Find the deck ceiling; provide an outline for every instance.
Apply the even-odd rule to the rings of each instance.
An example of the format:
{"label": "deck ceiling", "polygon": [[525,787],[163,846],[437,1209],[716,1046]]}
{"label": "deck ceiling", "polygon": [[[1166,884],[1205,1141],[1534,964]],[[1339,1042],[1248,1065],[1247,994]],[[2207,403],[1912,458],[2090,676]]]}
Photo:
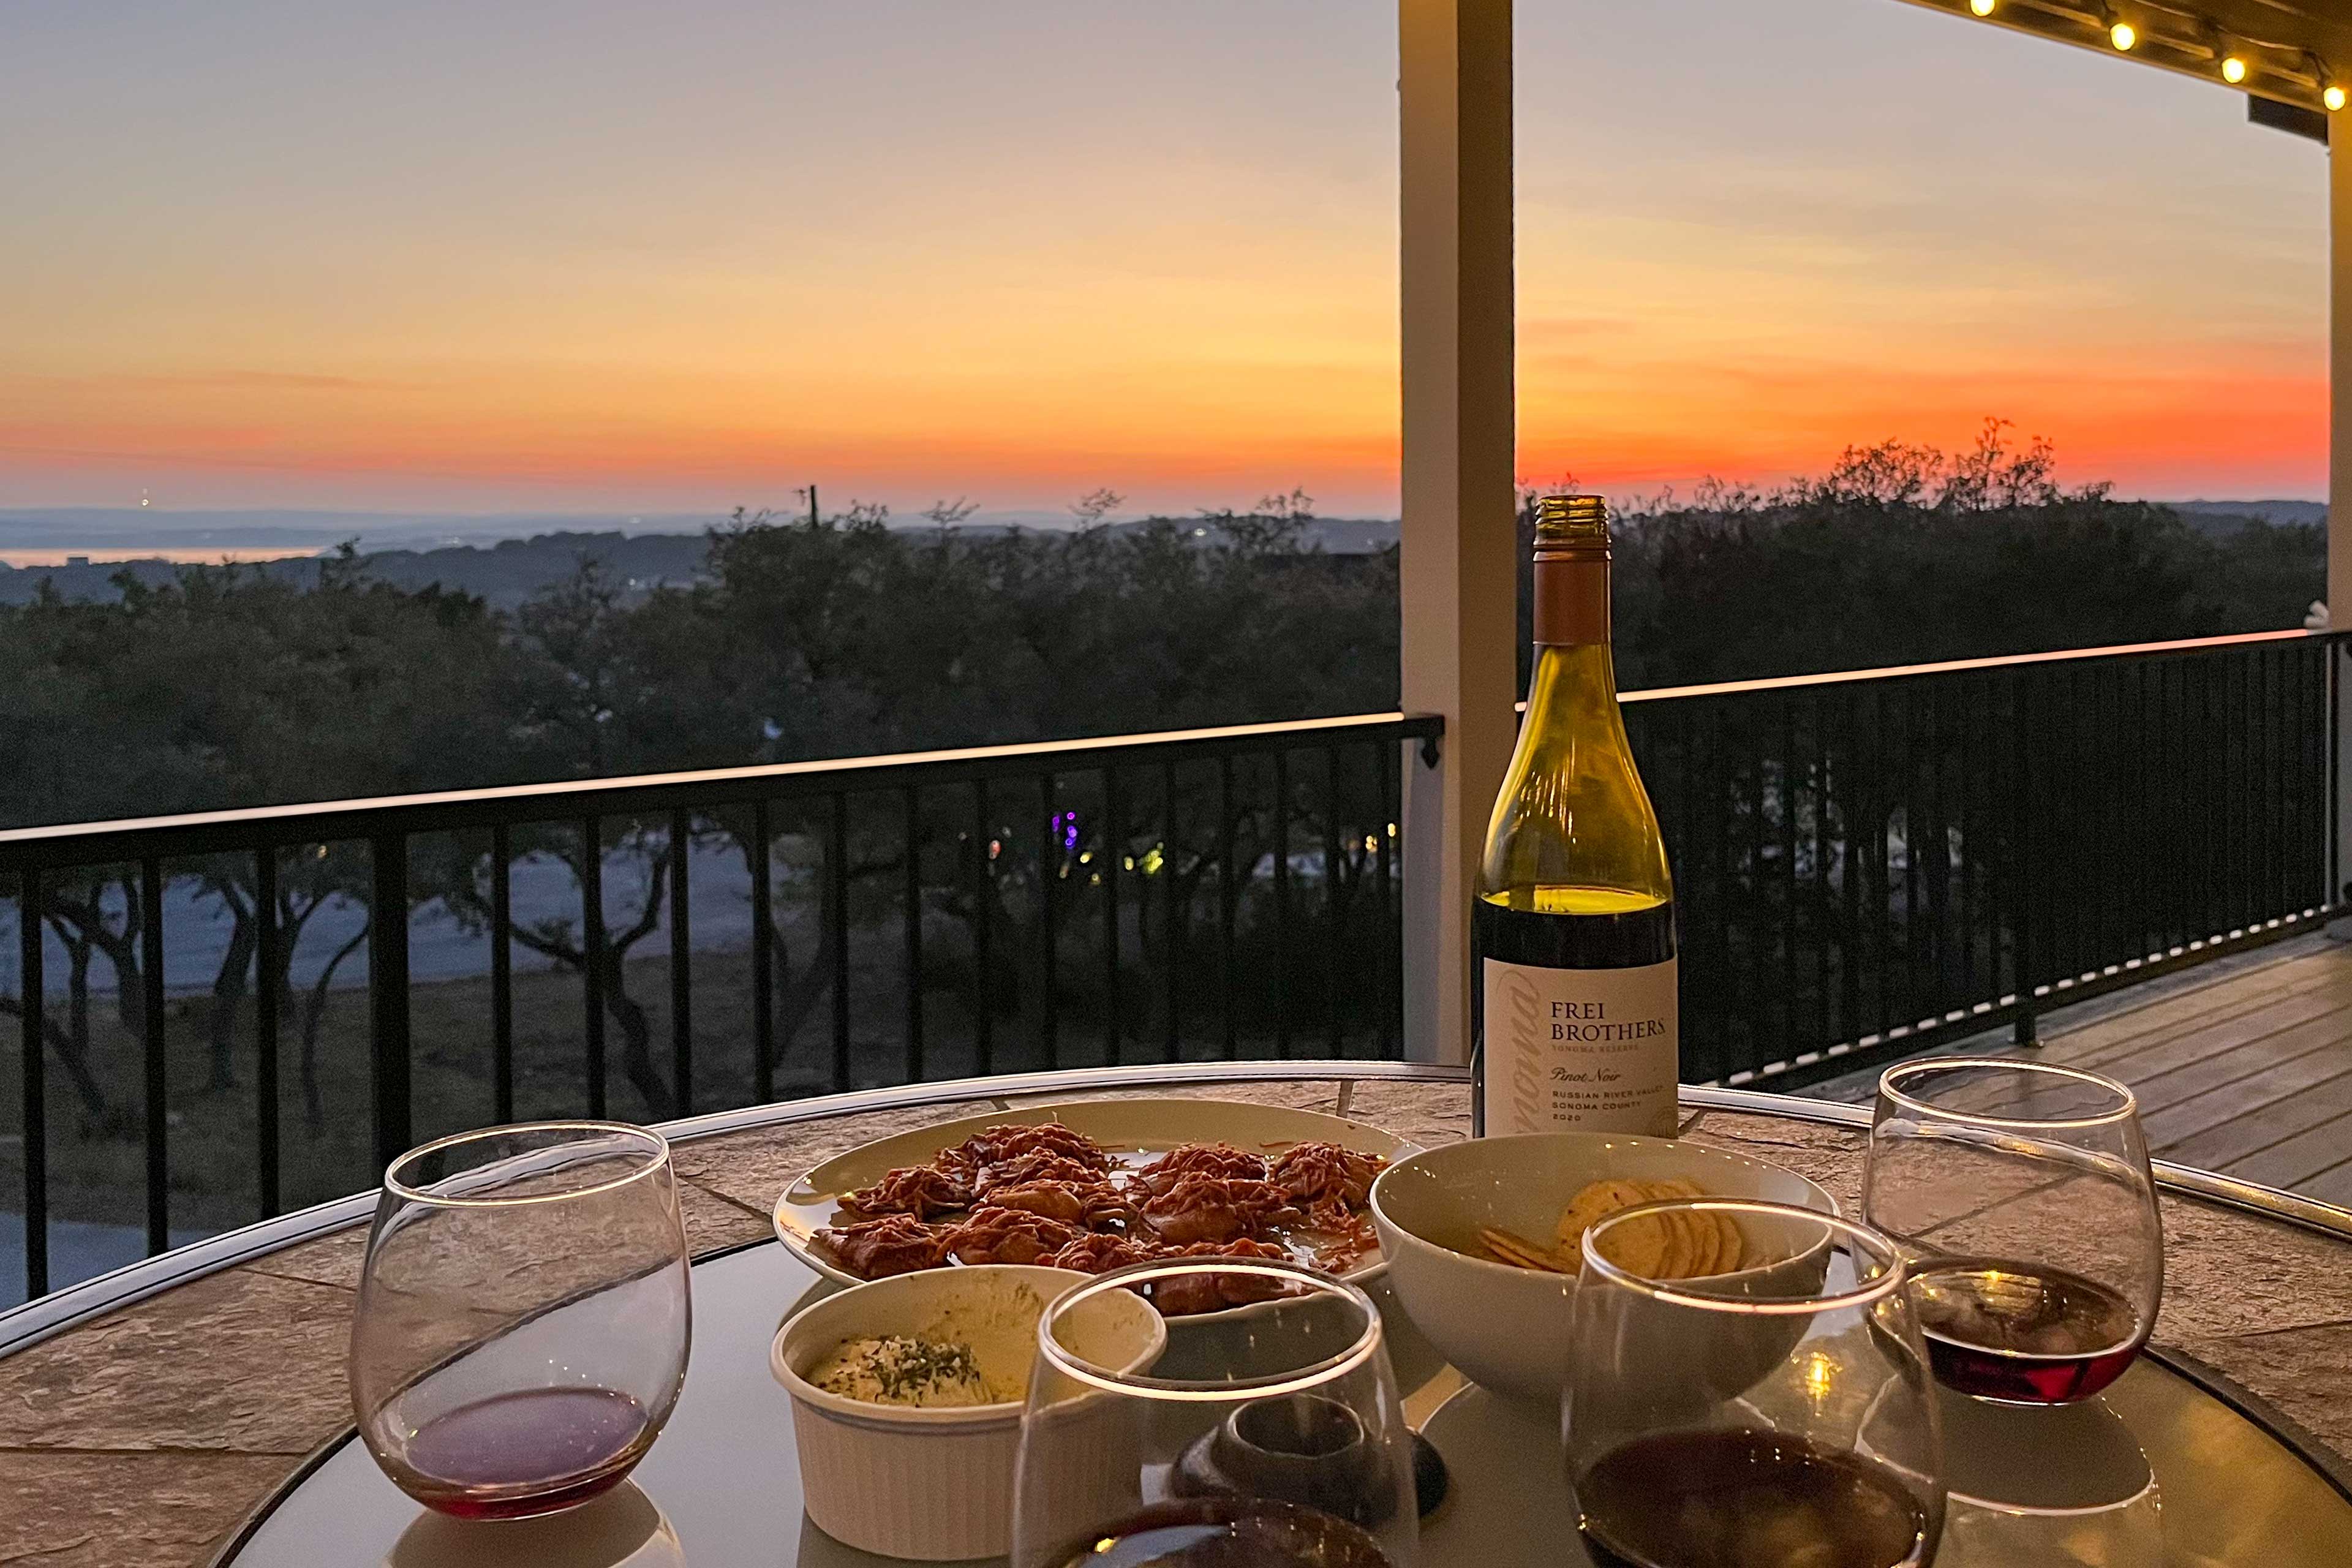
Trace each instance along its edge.
{"label": "deck ceiling", "polygon": [[[2331,79],[2352,92],[2352,0],[1996,0],[1990,16],[1973,16],[1969,0],[1906,0],[1954,16],[1962,22],[2024,32],[2102,53],[2114,58],[2198,77],[2223,89],[2325,112],[2321,93]],[[2247,80],[2235,87],[2223,82],[2220,62],[2233,51],[2249,64]],[[2139,38],[2128,54],[2114,48],[2109,27],[2118,18],[2132,25]]]}

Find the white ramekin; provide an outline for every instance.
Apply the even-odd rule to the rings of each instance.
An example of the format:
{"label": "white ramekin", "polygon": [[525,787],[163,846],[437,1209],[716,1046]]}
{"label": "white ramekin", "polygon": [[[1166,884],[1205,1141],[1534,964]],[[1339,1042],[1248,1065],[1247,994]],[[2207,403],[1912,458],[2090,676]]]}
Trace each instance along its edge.
{"label": "white ramekin", "polygon": [[[856,1401],[815,1388],[803,1374],[845,1339],[915,1332],[951,1304],[1026,1283],[1047,1303],[1090,1277],[1074,1271],[1016,1266],[977,1266],[900,1275],[862,1285],[806,1308],[783,1324],[772,1345],[771,1370],[792,1397],[804,1507],[820,1530],[848,1546],[895,1558],[938,1562],[1003,1556],[1010,1547],[1014,1469],[1023,1409],[1019,1401],[946,1409],[919,1409]],[[1155,1360],[1166,1341],[1159,1313],[1139,1299],[1119,1329],[1133,1343],[1093,1350],[1089,1359],[1131,1370]]]}

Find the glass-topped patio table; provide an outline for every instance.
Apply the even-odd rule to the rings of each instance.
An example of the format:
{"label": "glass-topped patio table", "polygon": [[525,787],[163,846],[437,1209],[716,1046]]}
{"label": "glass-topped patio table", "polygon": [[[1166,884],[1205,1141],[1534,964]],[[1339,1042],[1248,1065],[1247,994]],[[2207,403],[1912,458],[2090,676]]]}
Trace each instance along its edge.
{"label": "glass-topped patio table", "polygon": [[[878,1137],[1024,1101],[1135,1094],[1206,1096],[1342,1112],[1428,1146],[1467,1134],[1467,1087],[1460,1070],[1399,1063],[1243,1062],[1029,1075],[828,1097],[706,1117],[671,1126],[694,1268],[695,1335],[686,1390],[665,1434],[626,1487],[574,1515],[510,1525],[461,1526],[427,1516],[386,1481],[351,1435],[343,1360],[372,1194],[234,1232],[0,1315],[0,1560],[100,1568],[220,1563],[258,1568],[544,1563],[551,1568],[875,1563],[825,1537],[803,1516],[787,1397],[767,1373],[767,1348],[782,1318],[830,1287],[773,1241],[770,1205],[793,1177],[819,1161]],[[1982,1499],[1998,1517],[2000,1561],[2077,1561],[2061,1553],[2136,1541],[2168,1564],[2344,1564],[2352,1554],[2352,1215],[2197,1172],[2163,1168],[2168,1287],[2150,1353],[2068,1431],[2062,1463],[2009,1467],[2017,1495]],[[1454,1494],[1423,1527],[1423,1563],[1578,1562],[1546,1416],[1466,1385],[1384,1300],[1407,1414],[1447,1461]],[[1858,1108],[1739,1090],[1685,1089],[1682,1133],[1797,1170],[1853,1206],[1867,1121]],[[1979,1472],[2000,1456],[1954,1456]]]}

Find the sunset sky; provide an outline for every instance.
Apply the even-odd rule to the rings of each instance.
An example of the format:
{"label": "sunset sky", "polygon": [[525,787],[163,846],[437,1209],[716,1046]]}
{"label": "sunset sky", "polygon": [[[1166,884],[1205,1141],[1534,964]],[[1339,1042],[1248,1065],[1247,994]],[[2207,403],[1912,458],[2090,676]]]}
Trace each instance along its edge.
{"label": "sunset sky", "polygon": [[[1234,503],[1300,484],[1328,514],[1394,515],[1396,485],[1394,18],[1385,0],[935,0],[344,4],[337,0],[13,5],[1,13],[0,504],[208,507],[679,511],[781,503],[808,482],[907,509],[961,493],[992,510],[1051,508],[1107,484],[1139,510]],[[2065,475],[2155,497],[2318,495],[2326,467],[2326,153],[2312,143],[2245,125],[2242,99],[2216,88],[1883,0],[1520,0],[1521,471],[1629,492],[1714,474],[1766,483],[1885,437],[1959,446],[1988,414],[2057,440]]]}

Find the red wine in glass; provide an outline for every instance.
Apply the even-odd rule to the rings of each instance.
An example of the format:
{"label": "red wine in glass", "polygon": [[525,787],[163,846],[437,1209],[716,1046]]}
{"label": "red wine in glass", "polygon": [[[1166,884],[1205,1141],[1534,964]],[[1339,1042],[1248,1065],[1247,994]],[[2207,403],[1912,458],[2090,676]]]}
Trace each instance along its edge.
{"label": "red wine in glass", "polygon": [[1392,1568],[1375,1539],[1360,1528],[1318,1510],[1267,1500],[1209,1498],[1162,1502],[1100,1530],[1072,1547],[1065,1560],[1070,1568]]}
{"label": "red wine in glass", "polygon": [[1792,1434],[1744,1428],[1654,1433],[1610,1451],[1585,1471],[1577,1487],[1580,1530],[1590,1556],[1603,1568],[1916,1568],[1926,1562],[1931,1547],[1929,1517],[1916,1496],[1882,1465],[1850,1453],[1830,1451]]}
{"label": "red wine in glass", "polygon": [[2093,1396],[2113,1384],[2135,1359],[2145,1337],[2137,1311],[2121,1294],[2094,1280],[2047,1266],[1963,1258],[1923,1264],[1913,1275],[1919,1322],[1932,1371],[1939,1382],[1955,1392],[1989,1400],[2027,1405],[2057,1405]]}
{"label": "red wine in glass", "polygon": [[511,1519],[549,1512],[586,1501],[619,1483],[651,1445],[655,1432],[637,1400],[602,1387],[571,1386],[510,1392],[456,1407],[425,1422],[387,1464],[404,1491],[431,1508],[462,1519]]}

